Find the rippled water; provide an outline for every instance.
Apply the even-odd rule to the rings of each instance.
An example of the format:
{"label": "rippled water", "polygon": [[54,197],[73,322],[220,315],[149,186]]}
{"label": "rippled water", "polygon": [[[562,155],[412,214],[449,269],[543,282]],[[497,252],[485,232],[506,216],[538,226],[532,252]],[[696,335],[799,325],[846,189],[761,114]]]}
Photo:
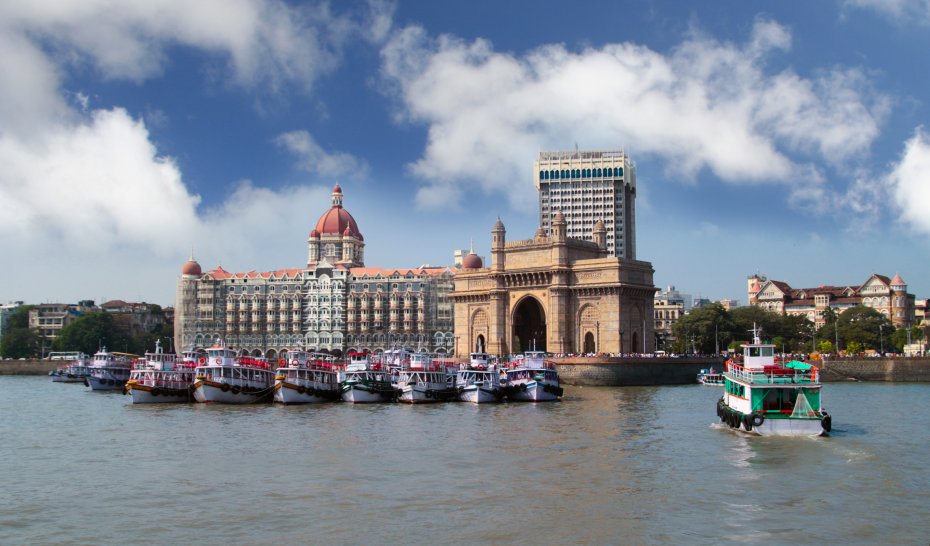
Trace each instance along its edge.
{"label": "rippled water", "polygon": [[834,417],[834,434],[827,439],[749,438],[716,425],[714,405],[720,389],[697,386],[642,388],[567,387],[562,403],[485,405],[451,404],[425,406],[332,404],[311,406],[132,405],[128,396],[92,392],[80,385],[53,384],[47,377],[0,377],[0,540],[3,544],[242,543],[579,543],[652,544],[731,543],[772,544],[848,543],[855,544],[927,544],[930,539],[930,475],[926,467],[930,453],[930,385],[828,384],[823,402]]}

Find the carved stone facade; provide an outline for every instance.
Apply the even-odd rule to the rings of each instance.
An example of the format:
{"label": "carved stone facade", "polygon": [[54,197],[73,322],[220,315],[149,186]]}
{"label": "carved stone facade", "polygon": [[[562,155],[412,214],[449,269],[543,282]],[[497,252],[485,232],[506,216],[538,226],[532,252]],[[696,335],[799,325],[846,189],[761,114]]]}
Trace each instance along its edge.
{"label": "carved stone facade", "polygon": [[460,355],[482,350],[494,354],[509,354],[534,349],[557,353],[625,353],[652,352],[654,348],[653,319],[653,269],[651,263],[608,256],[604,224],[599,221],[593,227],[592,242],[567,238],[565,217],[557,212],[548,237],[541,227],[531,240],[506,241],[506,229],[499,219],[492,229],[491,266],[464,268],[455,276],[455,354]]}

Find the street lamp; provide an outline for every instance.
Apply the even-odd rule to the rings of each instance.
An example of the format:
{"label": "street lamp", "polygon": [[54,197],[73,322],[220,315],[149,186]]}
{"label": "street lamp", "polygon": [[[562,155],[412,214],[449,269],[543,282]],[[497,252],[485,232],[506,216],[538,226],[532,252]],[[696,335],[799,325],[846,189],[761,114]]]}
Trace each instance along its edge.
{"label": "street lamp", "polygon": [[884,355],[883,354],[883,324],[879,324],[880,332],[880,354]]}

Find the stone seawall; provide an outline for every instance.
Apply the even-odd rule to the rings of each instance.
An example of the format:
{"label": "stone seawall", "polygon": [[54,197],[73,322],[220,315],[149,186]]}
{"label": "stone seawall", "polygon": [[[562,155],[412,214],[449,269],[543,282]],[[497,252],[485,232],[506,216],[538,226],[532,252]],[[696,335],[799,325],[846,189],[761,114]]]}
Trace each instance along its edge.
{"label": "stone seawall", "polygon": [[696,382],[696,377],[700,370],[713,367],[717,370],[723,370],[723,360],[719,358],[640,358],[626,357],[622,358],[554,358],[561,382],[568,385],[597,386],[645,386],[691,384]]}
{"label": "stone seawall", "polygon": [[0,375],[46,375],[51,371],[55,370],[58,366],[65,363],[61,361],[37,360],[0,360]]}
{"label": "stone seawall", "polygon": [[821,378],[822,382],[847,381],[917,382],[930,382],[930,358],[922,357],[920,358],[870,358],[825,360],[821,372]]}

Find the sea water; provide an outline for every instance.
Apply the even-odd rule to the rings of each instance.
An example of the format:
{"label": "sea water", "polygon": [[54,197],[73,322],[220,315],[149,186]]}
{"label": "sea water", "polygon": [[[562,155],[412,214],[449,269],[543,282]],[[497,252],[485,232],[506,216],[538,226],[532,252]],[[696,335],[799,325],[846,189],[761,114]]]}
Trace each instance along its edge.
{"label": "sea water", "polygon": [[823,405],[833,416],[833,434],[822,438],[760,438],[734,432],[716,423],[715,404],[721,388],[698,386],[610,388],[566,387],[563,401],[552,403],[380,405],[321,404],[308,406],[132,405],[130,396],[93,392],[78,384],[52,383],[48,377],[0,377],[0,544],[297,544],[578,543],[601,544],[927,544],[930,540],[930,384],[827,384]]}

